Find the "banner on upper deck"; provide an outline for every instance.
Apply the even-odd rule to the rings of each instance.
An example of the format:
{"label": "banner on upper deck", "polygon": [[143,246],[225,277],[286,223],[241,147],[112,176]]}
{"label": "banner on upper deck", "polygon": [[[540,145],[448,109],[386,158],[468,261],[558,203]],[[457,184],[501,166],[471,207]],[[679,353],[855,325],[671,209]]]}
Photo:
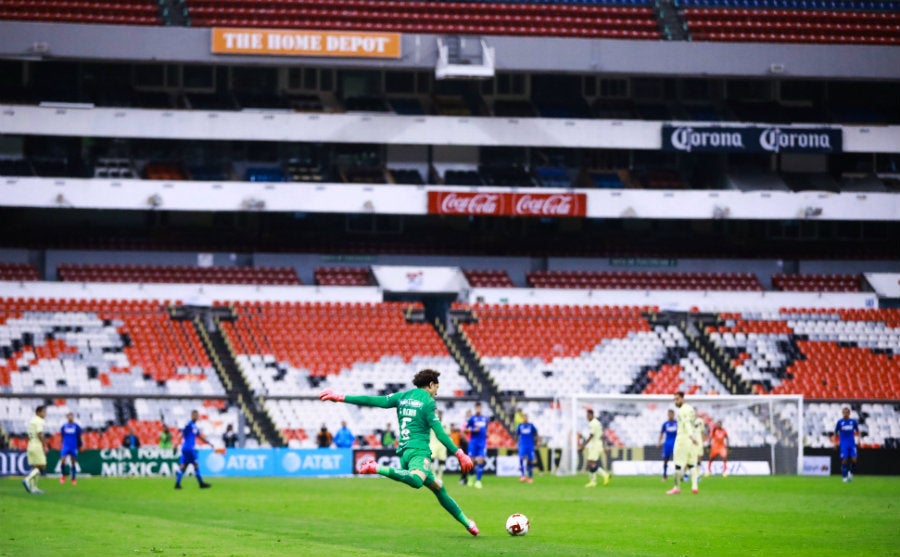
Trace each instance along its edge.
{"label": "banner on upper deck", "polygon": [[401,54],[401,35],[397,33],[367,32],[348,32],[316,30],[264,29],[242,28],[212,28],[211,39],[211,52],[218,54],[238,54],[292,56],[318,56],[360,58],[399,58]]}
{"label": "banner on upper deck", "polygon": [[786,126],[748,126],[744,127],[730,126],[678,126],[662,125],[662,146],[664,150],[687,152],[752,152],[821,154],[840,153],[842,149],[843,130],[833,128],[805,128]]}

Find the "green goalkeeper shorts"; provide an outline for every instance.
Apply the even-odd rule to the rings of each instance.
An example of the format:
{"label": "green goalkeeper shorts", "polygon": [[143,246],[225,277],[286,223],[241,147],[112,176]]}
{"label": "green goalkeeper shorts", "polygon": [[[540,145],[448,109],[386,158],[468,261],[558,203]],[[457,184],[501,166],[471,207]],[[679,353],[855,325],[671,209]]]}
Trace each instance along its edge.
{"label": "green goalkeeper shorts", "polygon": [[400,457],[401,466],[404,470],[411,471],[420,471],[424,473],[426,478],[425,483],[429,484],[435,479],[431,470],[431,454],[429,450],[414,449],[412,450],[407,449]]}

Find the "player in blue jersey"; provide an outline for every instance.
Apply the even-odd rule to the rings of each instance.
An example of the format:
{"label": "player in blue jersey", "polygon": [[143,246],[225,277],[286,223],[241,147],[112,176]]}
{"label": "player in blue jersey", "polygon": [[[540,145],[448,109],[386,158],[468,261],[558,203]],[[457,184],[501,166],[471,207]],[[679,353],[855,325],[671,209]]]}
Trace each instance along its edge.
{"label": "player in blue jersey", "polygon": [[845,406],[842,410],[842,419],[838,420],[835,427],[835,435],[837,439],[841,462],[841,472],[844,483],[852,481],[854,471],[857,460],[857,452],[856,439],[859,435],[859,425],[857,420],[850,417],[850,408]]}
{"label": "player in blue jersey", "polygon": [[182,438],[180,463],[180,468],[176,475],[175,489],[181,489],[181,481],[188,465],[193,465],[194,471],[199,484],[200,488],[210,488],[211,484],[204,482],[202,478],[197,460],[196,442],[198,440],[208,445],[211,445],[201,433],[196,423],[199,418],[199,414],[195,409],[191,413],[191,419],[181,431]]}
{"label": "player in blue jersey", "polygon": [[480,402],[476,402],[473,415],[469,417],[465,429],[470,435],[468,447],[468,454],[475,463],[475,478],[469,477],[469,485],[473,485],[478,489],[482,488],[482,478],[484,470],[486,458],[487,432],[488,426],[490,419],[486,416],[482,415],[482,406]]}
{"label": "player in blue jersey", "polygon": [[535,458],[535,448],[538,437],[538,433],[536,428],[533,424],[529,422],[527,414],[521,414],[521,420],[516,431],[518,443],[518,453],[520,472],[520,482],[524,482],[533,483],[533,469]]}
{"label": "player in blue jersey", "polygon": [[673,458],[676,435],[678,426],[674,410],[668,410],[667,419],[662,425],[658,442],[658,446],[662,446],[662,457],[664,461],[662,479],[662,481],[667,481],[667,472],[668,462]]}
{"label": "player in blue jersey", "polygon": [[66,416],[67,420],[61,427],[60,431],[61,435],[60,464],[61,470],[60,483],[64,484],[67,476],[66,469],[66,460],[69,459],[69,466],[71,470],[71,484],[76,485],[77,462],[78,452],[82,443],[81,439],[82,429],[74,420],[74,414],[70,411]]}

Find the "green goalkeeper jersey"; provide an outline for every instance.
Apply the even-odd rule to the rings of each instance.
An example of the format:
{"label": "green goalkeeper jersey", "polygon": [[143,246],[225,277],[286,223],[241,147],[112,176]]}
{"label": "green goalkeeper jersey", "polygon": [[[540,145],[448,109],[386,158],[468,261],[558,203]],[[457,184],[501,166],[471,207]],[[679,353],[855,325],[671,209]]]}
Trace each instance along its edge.
{"label": "green goalkeeper jersey", "polygon": [[364,406],[372,406],[384,408],[396,408],[399,425],[399,445],[396,453],[401,454],[407,449],[423,450],[430,452],[430,432],[434,432],[440,442],[451,452],[456,452],[457,448],[453,442],[446,433],[436,415],[436,404],[434,399],[426,390],[419,388],[384,396],[347,395],[344,402]]}

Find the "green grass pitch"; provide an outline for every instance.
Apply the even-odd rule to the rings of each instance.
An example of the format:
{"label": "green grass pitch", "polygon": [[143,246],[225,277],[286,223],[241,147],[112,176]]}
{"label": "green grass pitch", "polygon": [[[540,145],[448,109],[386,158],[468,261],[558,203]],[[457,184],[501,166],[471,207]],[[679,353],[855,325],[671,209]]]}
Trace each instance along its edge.
{"label": "green grass pitch", "polygon": [[[537,476],[534,484],[520,484],[516,478],[486,477],[482,491],[457,485],[455,476],[447,476],[448,490],[469,516],[478,522],[482,535],[473,538],[441,508],[428,489],[415,490],[383,478],[299,479],[211,479],[215,487],[201,491],[193,478],[186,478],[183,491],[172,490],[172,479],[82,478],[77,486],[60,485],[55,477],[41,479],[44,496],[27,495],[18,478],[0,479],[0,556],[25,557],[76,555],[99,556],[162,555],[177,556],[449,556],[688,556],[707,557],[730,556],[900,556],[900,477],[858,477],[848,485],[836,477],[715,477],[702,480],[699,495],[666,496],[668,486],[655,477],[614,477],[610,486],[584,489],[585,477]],[[504,530],[505,518],[516,511],[529,516],[532,530],[526,537],[512,538]]]}

